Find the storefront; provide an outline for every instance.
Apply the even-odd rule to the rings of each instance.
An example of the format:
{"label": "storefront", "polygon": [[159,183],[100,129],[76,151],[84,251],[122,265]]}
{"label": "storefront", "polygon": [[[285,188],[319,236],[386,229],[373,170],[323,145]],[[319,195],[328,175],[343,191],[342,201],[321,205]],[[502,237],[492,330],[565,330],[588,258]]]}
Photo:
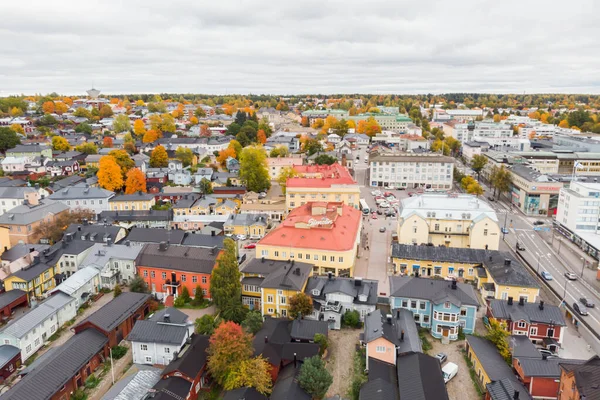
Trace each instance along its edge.
{"label": "storefront", "polygon": [[540,173],[530,168],[522,166],[514,166],[512,170],[512,182],[510,196],[512,204],[527,215],[534,216],[550,216],[555,214],[558,203],[558,199],[560,190],[563,186],[562,182],[555,181],[548,176]]}

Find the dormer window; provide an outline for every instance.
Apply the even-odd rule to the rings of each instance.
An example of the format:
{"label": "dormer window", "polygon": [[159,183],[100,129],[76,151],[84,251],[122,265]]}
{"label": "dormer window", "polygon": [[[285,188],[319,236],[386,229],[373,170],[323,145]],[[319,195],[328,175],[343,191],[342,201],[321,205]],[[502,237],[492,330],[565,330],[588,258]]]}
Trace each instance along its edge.
{"label": "dormer window", "polygon": [[317,289],[313,289],[312,291],[312,295],[317,296],[321,295],[320,294],[320,290]]}

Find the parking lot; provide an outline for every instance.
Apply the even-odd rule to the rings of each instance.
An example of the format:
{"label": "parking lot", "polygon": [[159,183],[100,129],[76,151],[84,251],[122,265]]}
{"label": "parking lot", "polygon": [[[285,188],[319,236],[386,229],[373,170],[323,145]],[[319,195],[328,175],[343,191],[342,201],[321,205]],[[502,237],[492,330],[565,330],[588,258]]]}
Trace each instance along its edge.
{"label": "parking lot", "polygon": [[465,341],[454,341],[446,345],[441,343],[441,341],[428,336],[433,348],[427,353],[433,356],[438,353],[442,352],[446,354],[448,358],[444,365],[448,362],[452,362],[458,366],[458,374],[446,384],[448,395],[450,400],[474,399],[481,399],[477,391],[471,378],[470,373],[463,355],[465,345]]}

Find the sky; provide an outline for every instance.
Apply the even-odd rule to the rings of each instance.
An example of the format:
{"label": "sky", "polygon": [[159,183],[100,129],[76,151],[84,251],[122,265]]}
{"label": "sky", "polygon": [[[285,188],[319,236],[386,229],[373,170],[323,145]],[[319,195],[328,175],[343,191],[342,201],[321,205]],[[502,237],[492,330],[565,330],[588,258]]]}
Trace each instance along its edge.
{"label": "sky", "polygon": [[0,95],[50,93],[80,95],[93,86],[106,94],[148,93],[269,94],[395,93],[400,94],[466,92],[505,93],[581,93],[600,94],[600,27],[596,20],[600,7],[598,0],[557,1],[503,0],[442,1],[312,0],[293,1],[237,0],[208,1],[204,0],[104,0],[0,1]]}

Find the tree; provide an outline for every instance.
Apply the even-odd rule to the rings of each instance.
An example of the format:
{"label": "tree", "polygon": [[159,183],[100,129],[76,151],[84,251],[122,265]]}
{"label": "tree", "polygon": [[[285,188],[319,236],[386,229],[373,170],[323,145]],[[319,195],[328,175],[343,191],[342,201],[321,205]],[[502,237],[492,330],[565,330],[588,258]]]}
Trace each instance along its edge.
{"label": "tree", "polygon": [[192,305],[197,306],[202,305],[204,302],[204,296],[202,288],[200,285],[197,285],[195,289],[194,299],[192,301]]}
{"label": "tree", "polygon": [[126,176],[125,187],[125,194],[134,194],[140,191],[145,193],[147,192],[146,181],[146,176],[141,170],[137,168],[133,168],[127,172]]}
{"label": "tree", "polygon": [[205,124],[204,124],[200,126],[199,136],[204,137],[208,137],[212,136],[212,132],[210,130],[209,126]]}
{"label": "tree", "polygon": [[131,126],[129,118],[126,114],[121,114],[117,116],[116,116],[113,122],[113,130],[117,133],[128,131],[131,129]]}
{"label": "tree", "polygon": [[53,219],[47,219],[40,223],[33,231],[34,236],[49,240],[50,243],[53,244],[60,240],[68,226],[74,223],[81,223],[85,219],[92,221],[95,217],[95,215],[91,210],[85,209],[76,209],[58,215]]}
{"label": "tree", "polygon": [[251,142],[251,140],[245,132],[241,132],[241,130],[236,136],[236,140],[244,147],[248,146]]}
{"label": "tree", "polygon": [[356,129],[358,133],[362,133],[366,134],[371,137],[375,136],[376,134],[381,132],[381,128],[377,121],[376,121],[374,117],[370,117],[366,120],[361,120],[359,121]]}
{"label": "tree", "polygon": [[350,327],[356,328],[360,327],[361,322],[360,321],[360,315],[358,311],[356,310],[348,310],[344,313],[343,317],[343,321],[344,325],[346,325]]}
{"label": "tree", "polygon": [[230,372],[227,376],[223,386],[224,390],[231,390],[243,387],[250,387],[255,388],[260,394],[270,394],[272,389],[272,379],[270,374],[271,366],[268,361],[260,355],[257,357],[244,360],[235,364]]}
{"label": "tree", "polygon": [[499,123],[501,121],[501,117],[500,114],[496,114],[493,116],[493,120],[495,123]]}
{"label": "tree", "polygon": [[141,276],[135,276],[132,280],[130,284],[129,288],[131,292],[142,293],[150,293],[149,288],[146,282]]}
{"label": "tree", "polygon": [[205,118],[206,116],[206,112],[200,107],[199,107],[194,111],[194,115],[199,118]]}
{"label": "tree", "polygon": [[265,144],[267,140],[266,134],[264,130],[263,131],[262,129],[257,131],[257,142],[261,144]]}
{"label": "tree", "polygon": [[89,154],[96,154],[98,153],[98,149],[96,145],[92,142],[85,142],[75,147],[75,150],[82,153]]}
{"label": "tree", "polygon": [[253,311],[248,312],[245,318],[242,323],[242,327],[246,329],[250,333],[253,335],[257,333],[262,327],[263,323],[263,318],[260,311],[253,310]]}
{"label": "tree", "polygon": [[80,118],[84,118],[91,119],[92,117],[92,115],[90,111],[83,107],[79,107],[74,111],[73,115]]}
{"label": "tree", "polygon": [[[224,249],[217,261],[217,266],[212,270],[210,290],[211,296],[216,307],[222,314],[223,318],[227,319],[233,317],[238,317],[238,307],[242,307],[241,302],[241,291],[240,274],[238,264],[236,243],[232,240],[228,238],[224,240]],[[225,313],[228,311],[234,310],[226,318]]]}
{"label": "tree", "polygon": [[284,157],[288,156],[289,152],[288,148],[285,146],[279,146],[272,149],[269,156],[272,157]]}
{"label": "tree", "polygon": [[319,154],[314,160],[315,164],[320,165],[331,165],[337,162],[337,158],[334,157],[327,154]]}
{"label": "tree", "polygon": [[217,158],[217,162],[219,162],[223,168],[226,165],[226,161],[229,157],[234,158],[236,158],[236,154],[234,149],[232,148],[228,148],[219,152],[219,154]]}
{"label": "tree", "polygon": [[163,114],[161,123],[159,129],[162,132],[168,132],[172,133],[176,132],[176,126],[174,117],[170,114]]}
{"label": "tree", "polygon": [[278,177],[277,176],[277,181],[279,184],[284,195],[286,194],[287,186],[287,180],[291,178],[296,177],[300,175],[293,167],[286,167],[282,168]]}
{"label": "tree", "polygon": [[483,195],[483,189],[479,183],[472,177],[470,176],[465,176],[461,181],[461,186],[467,193],[472,194],[479,196],[479,195]]}
{"label": "tree", "polygon": [[165,148],[161,144],[152,151],[150,158],[150,166],[154,168],[158,168],[167,167],[168,163],[168,155]]}
{"label": "tree", "polygon": [[113,114],[113,112],[110,106],[105,104],[100,108],[99,113],[100,118],[108,118],[112,116]]}
{"label": "tree", "polygon": [[246,122],[247,116],[245,112],[239,111],[238,111],[235,116],[235,123],[241,126]]}
{"label": "tree", "polygon": [[316,153],[323,151],[323,148],[319,140],[310,138],[312,139],[307,139],[304,144],[303,149],[306,153],[308,157]]}
{"label": "tree", "polygon": [[202,178],[199,184],[200,192],[204,194],[212,194],[213,192],[212,182],[206,178]]}
{"label": "tree", "polygon": [[115,298],[119,296],[121,293],[122,295],[122,290],[120,286],[117,284],[114,289],[114,294],[113,298]]}
{"label": "tree", "polygon": [[488,158],[483,155],[474,155],[471,161],[471,168],[476,172],[478,177],[478,182],[479,180],[481,171],[484,169],[488,162]]}
{"label": "tree", "polygon": [[312,314],[313,310],[312,299],[303,292],[298,292],[297,294],[290,297],[289,300],[289,314],[291,318],[303,317],[307,315]]}
{"label": "tree", "polygon": [[108,155],[109,156],[113,157],[115,161],[119,166],[121,170],[123,177],[125,177],[128,171],[134,167],[135,167],[135,162],[131,158],[128,153],[124,150],[119,149],[115,149],[110,151]]}
{"label": "tree", "polygon": [[432,152],[436,153],[437,152],[443,152],[443,155],[450,155],[451,151],[450,147],[446,145],[445,141],[438,139],[437,139],[432,143],[430,148]]}
{"label": "tree", "polygon": [[309,127],[309,121],[308,117],[304,116],[303,116],[301,120],[301,126],[305,127]]}
{"label": "tree", "polygon": [[315,399],[322,399],[333,381],[332,377],[325,367],[324,361],[318,356],[314,356],[304,360],[299,372],[298,381],[302,389],[304,390]]}
{"label": "tree", "polygon": [[181,298],[184,304],[190,303],[191,299],[189,292],[186,286],[183,286],[181,294],[179,297],[180,298]]}
{"label": "tree", "polygon": [[490,182],[494,190],[494,196],[498,191],[498,199],[501,194],[510,190],[512,180],[512,176],[510,171],[504,166],[499,167],[495,166],[492,169],[490,176]]}
{"label": "tree", "polygon": [[135,135],[139,137],[143,137],[146,132],[145,124],[143,120],[141,119],[137,119],[134,123],[133,127],[133,131]]}
{"label": "tree", "polygon": [[180,160],[183,164],[184,167],[190,166],[192,163],[194,158],[194,154],[191,149],[184,147],[178,147],[175,153],[175,157]]}
{"label": "tree", "polygon": [[222,386],[225,383],[228,376],[239,362],[249,359],[253,352],[251,340],[251,335],[245,332],[239,324],[229,321],[220,324],[214,331],[209,340],[208,355],[208,368],[213,379]]}
{"label": "tree", "polygon": [[560,122],[558,126],[562,128],[569,128],[569,122],[568,124],[567,120],[564,120],[560,121]]}
{"label": "tree", "polygon": [[232,136],[236,136],[239,132],[241,128],[242,127],[238,124],[234,122],[227,127],[227,129],[226,134]]}
{"label": "tree", "polygon": [[116,191],[121,189],[123,185],[123,175],[121,169],[115,160],[112,156],[105,156],[100,159],[99,164],[99,168],[97,176],[98,178],[98,185],[104,189],[112,191]]}
{"label": "tree", "polygon": [[195,333],[203,335],[212,335],[217,325],[214,317],[209,314],[205,314],[200,318],[195,319]]}
{"label": "tree", "polygon": [[313,342],[320,345],[319,354],[322,356],[327,348],[328,348],[329,343],[327,338],[324,334],[317,333],[314,337]]}
{"label": "tree", "polygon": [[228,146],[229,149],[233,149],[235,153],[236,154],[232,157],[235,158],[239,158],[237,157],[241,154],[243,147],[237,140],[233,139],[234,140],[231,140]]}
{"label": "tree", "polygon": [[588,111],[586,111],[581,108],[577,110],[569,113],[567,117],[567,122],[571,128],[576,127],[580,128],[587,122],[592,122],[592,119]]}
{"label": "tree", "polygon": [[143,143],[152,143],[156,141],[159,137],[159,135],[158,131],[151,129],[144,133],[142,140]]}
{"label": "tree", "polygon": [[239,158],[240,162],[240,166],[239,177],[249,191],[259,192],[266,191],[270,186],[270,180],[266,163],[266,155],[263,149],[259,147],[248,147],[243,149]]}
{"label": "tree", "polygon": [[12,107],[9,112],[10,116],[14,118],[15,117],[19,117],[23,115],[24,113],[22,109],[16,107]]}
{"label": "tree", "polygon": [[500,354],[506,362],[510,364],[512,358],[509,345],[508,339],[509,333],[506,329],[506,326],[504,322],[500,322],[495,319],[491,318],[489,321],[488,332],[486,338],[492,342],[497,348]]}
{"label": "tree", "polygon": [[10,125],[10,129],[14,131],[14,132],[18,134],[23,135],[25,134],[24,128],[19,124],[15,123]]}
{"label": "tree", "polygon": [[112,148],[114,143],[113,138],[109,136],[105,136],[103,139],[103,148]]}
{"label": "tree", "polygon": [[79,133],[92,134],[93,130],[91,126],[87,123],[81,123],[75,127],[75,132]]}
{"label": "tree", "polygon": [[42,107],[42,111],[46,114],[51,114],[55,112],[55,105],[53,101],[47,101],[43,103]]}
{"label": "tree", "polygon": [[0,127],[0,150],[3,154],[9,149],[13,148],[17,145],[21,143],[19,136],[11,129],[7,127]]}
{"label": "tree", "polygon": [[67,140],[64,137],[60,136],[54,136],[52,139],[52,149],[56,151],[64,152],[65,151],[69,151],[71,147]]}

